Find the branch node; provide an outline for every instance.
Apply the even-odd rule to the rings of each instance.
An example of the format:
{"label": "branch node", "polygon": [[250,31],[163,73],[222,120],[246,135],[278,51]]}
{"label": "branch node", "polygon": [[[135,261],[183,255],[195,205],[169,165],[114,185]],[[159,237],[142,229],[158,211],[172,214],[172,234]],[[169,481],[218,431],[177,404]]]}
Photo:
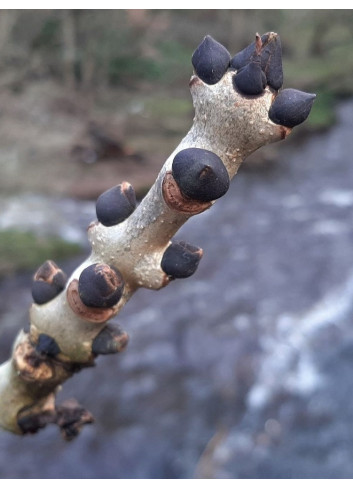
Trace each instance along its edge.
{"label": "branch node", "polygon": [[79,283],[77,279],[72,280],[67,289],[67,297],[68,303],[73,312],[78,316],[83,319],[93,323],[103,323],[109,320],[115,313],[114,308],[108,308],[106,309],[89,307],[84,304],[81,299],[79,294],[78,285]]}
{"label": "branch node", "polygon": [[175,180],[171,171],[167,171],[165,175],[162,186],[163,197],[168,207],[174,210],[184,214],[195,215],[203,212],[212,206],[212,202],[204,202],[192,199],[187,197],[183,195],[176,181]]}
{"label": "branch node", "polygon": [[37,352],[35,348],[31,343],[27,334],[26,340],[18,344],[14,350],[13,359],[16,371],[26,382],[39,382],[41,383],[49,381],[53,378],[54,374],[53,368],[49,361],[44,360],[42,356]]}

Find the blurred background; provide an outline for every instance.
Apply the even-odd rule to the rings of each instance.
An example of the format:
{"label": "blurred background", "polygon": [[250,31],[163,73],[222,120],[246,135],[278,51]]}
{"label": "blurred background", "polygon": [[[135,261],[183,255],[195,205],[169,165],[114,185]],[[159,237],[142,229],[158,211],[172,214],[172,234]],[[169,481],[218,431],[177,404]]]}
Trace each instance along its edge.
{"label": "blurred background", "polygon": [[227,194],[211,210],[190,220],[177,235],[205,251],[197,273],[191,279],[175,281],[160,292],[139,290],[116,320],[130,335],[130,346],[119,356],[98,358],[96,368],[81,372],[66,383],[58,399],[74,397],[95,415],[96,424],[86,427],[76,441],[63,442],[54,426],[35,435],[22,438],[0,432],[0,478],[353,478],[353,432],[353,338],[352,327],[353,299],[353,160],[353,10],[0,10],[0,362],[7,360],[17,331],[28,323],[31,277],[41,263],[52,258],[69,274],[89,252],[85,228],[95,217],[95,200],[101,192],[127,179],[142,199],[166,159],[191,126],[193,110],[188,87],[193,52],[206,34],[211,34],[234,54],[252,42],[256,32],[278,31],[282,42],[285,86],[318,94],[310,118],[285,141],[260,149],[244,163]]}

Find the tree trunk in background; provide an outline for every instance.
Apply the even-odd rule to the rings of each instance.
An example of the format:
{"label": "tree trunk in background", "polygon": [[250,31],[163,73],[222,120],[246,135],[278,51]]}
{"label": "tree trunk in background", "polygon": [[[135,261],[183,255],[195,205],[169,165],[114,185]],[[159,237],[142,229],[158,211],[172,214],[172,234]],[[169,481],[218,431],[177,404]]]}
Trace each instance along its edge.
{"label": "tree trunk in background", "polygon": [[76,73],[75,67],[77,60],[76,25],[76,12],[73,10],[63,10],[62,15],[62,30],[63,52],[63,70],[65,86],[69,89],[74,89],[76,86]]}
{"label": "tree trunk in background", "polygon": [[17,16],[16,11],[12,10],[1,10],[0,13],[0,57],[2,56],[5,50],[10,38],[13,26],[16,20]]}

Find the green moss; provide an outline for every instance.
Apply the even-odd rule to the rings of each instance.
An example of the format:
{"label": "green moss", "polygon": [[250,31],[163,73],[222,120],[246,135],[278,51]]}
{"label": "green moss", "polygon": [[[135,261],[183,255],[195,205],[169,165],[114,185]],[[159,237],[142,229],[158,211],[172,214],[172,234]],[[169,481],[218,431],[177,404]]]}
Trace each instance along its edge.
{"label": "green moss", "polygon": [[44,49],[48,51],[59,48],[60,46],[61,24],[60,20],[54,16],[53,16],[46,19],[37,35],[33,38],[31,45],[33,49]]}
{"label": "green moss", "polygon": [[71,257],[83,251],[78,244],[73,243],[69,243],[57,237],[52,236],[46,237],[40,237],[30,232],[23,232],[15,230],[2,230],[0,233],[0,278],[14,273],[20,271],[35,269],[41,265],[45,260],[50,259],[55,261]]}
{"label": "green moss", "polygon": [[146,112],[149,116],[156,117],[171,117],[169,116],[178,117],[189,117],[193,110],[191,99],[172,98],[160,97],[153,97],[147,99],[145,103],[145,108]]}
{"label": "green moss", "polygon": [[[161,41],[155,47],[155,54],[152,56],[146,56],[137,50],[133,50],[134,40],[130,46],[126,44],[126,49],[108,59],[108,79],[112,86],[122,84],[122,85],[135,86],[142,80],[164,84],[178,83],[190,74],[192,69],[190,59],[190,50],[178,42],[170,40],[171,41]],[[124,45],[126,41],[122,40]]]}
{"label": "green moss", "polygon": [[118,85],[120,84],[125,85],[136,84],[136,82],[142,79],[150,81],[161,79],[162,68],[155,60],[138,57],[134,57],[121,55],[110,60],[109,65],[108,76],[109,82],[113,85]]}

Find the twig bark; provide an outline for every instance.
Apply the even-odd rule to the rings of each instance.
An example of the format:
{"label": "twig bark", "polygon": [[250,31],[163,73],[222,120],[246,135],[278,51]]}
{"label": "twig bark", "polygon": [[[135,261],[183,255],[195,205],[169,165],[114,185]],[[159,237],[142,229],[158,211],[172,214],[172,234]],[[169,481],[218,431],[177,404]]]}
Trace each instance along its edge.
{"label": "twig bark", "polygon": [[[261,37],[256,35],[256,41],[232,59],[225,48],[207,35],[193,55],[195,74],[191,77],[190,86],[195,112],[192,128],[167,160],[149,192],[135,210],[133,190],[126,182],[104,194],[97,204],[98,221],[91,223],[87,231],[92,250],[90,255],[74,272],[65,285],[64,275],[53,262],[46,262],[35,275],[33,291],[34,302],[30,310],[30,327],[20,332],[15,342],[11,359],[0,367],[0,427],[18,434],[34,432],[48,423],[57,423],[66,439],[70,439],[78,433],[82,425],[94,420],[89,413],[74,403],[55,406],[55,393],[65,380],[84,367],[93,366],[96,355],[121,351],[127,345],[128,335],[107,325],[107,321],[118,313],[138,288],[160,289],[175,278],[186,277],[194,273],[203,251],[186,244],[171,244],[171,238],[189,218],[207,209],[226,191],[229,179],[233,178],[244,159],[261,146],[281,140],[289,135],[293,126],[303,121],[309,113],[314,96],[290,89],[281,100],[276,84],[282,79],[279,36],[272,32]],[[281,125],[281,118],[286,121],[286,125]]]}

